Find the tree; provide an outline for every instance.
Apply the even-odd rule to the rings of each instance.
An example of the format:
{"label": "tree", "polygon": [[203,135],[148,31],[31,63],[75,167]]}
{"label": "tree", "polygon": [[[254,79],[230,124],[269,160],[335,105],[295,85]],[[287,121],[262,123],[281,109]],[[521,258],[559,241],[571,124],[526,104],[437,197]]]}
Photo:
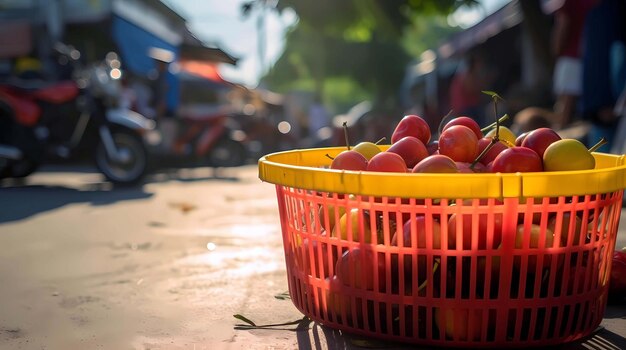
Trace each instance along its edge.
{"label": "tree", "polygon": [[300,19],[296,27],[288,36],[285,52],[266,79],[273,86],[293,86],[294,82],[304,83],[316,93],[323,94],[325,81],[330,78],[349,78],[357,85],[371,92],[374,100],[378,105],[391,106],[395,104],[398,87],[401,83],[406,65],[412,58],[402,44],[401,39],[406,28],[417,19],[422,19],[427,16],[446,15],[463,5],[477,5],[477,0],[354,0],[350,1],[320,0],[313,1],[281,0],[277,8],[293,7]]}

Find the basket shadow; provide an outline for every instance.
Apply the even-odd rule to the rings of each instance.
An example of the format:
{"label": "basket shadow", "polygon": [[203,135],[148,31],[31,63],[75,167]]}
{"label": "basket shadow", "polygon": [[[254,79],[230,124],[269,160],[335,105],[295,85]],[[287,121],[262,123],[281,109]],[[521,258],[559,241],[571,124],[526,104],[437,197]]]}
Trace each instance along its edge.
{"label": "basket shadow", "polygon": [[558,346],[550,347],[545,349],[575,350],[581,349],[604,350],[615,350],[626,349],[626,338],[607,329],[601,326],[600,326],[594,333],[579,341]]}
{"label": "basket shadow", "polygon": [[[390,350],[413,349],[431,349],[432,347],[414,345],[387,341],[383,341],[372,338],[349,334],[323,325],[313,321],[309,330],[297,332],[298,349],[303,350],[326,349],[343,349],[347,350],[370,349],[386,349]],[[535,349],[544,350],[552,349],[567,350],[590,350],[615,350],[626,349],[626,338],[603,327],[599,327],[594,333],[581,340],[561,345],[545,347],[534,347]]]}
{"label": "basket shadow", "polygon": [[339,330],[328,327],[313,321],[309,330],[297,332],[298,349],[301,350],[327,349],[331,350],[338,349],[350,350],[367,349],[381,349],[398,350],[410,348],[417,349],[421,348],[414,345],[375,339],[343,332]]}

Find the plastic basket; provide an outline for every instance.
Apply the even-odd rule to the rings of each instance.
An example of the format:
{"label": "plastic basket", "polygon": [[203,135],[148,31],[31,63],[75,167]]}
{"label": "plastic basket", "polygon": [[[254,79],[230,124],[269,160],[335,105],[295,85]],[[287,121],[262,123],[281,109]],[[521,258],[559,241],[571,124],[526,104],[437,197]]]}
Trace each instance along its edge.
{"label": "plastic basket", "polygon": [[267,155],[259,160],[259,178],[276,185],[290,296],[295,306],[308,317],[332,328],[381,339],[433,346],[473,347],[511,347],[546,346],[573,341],[591,334],[601,322],[607,302],[608,282],[626,180],[625,157],[594,152],[596,169],[583,171],[501,174],[408,174],[341,171],[328,169],[330,158],[346,148],[325,148],[283,152]]}

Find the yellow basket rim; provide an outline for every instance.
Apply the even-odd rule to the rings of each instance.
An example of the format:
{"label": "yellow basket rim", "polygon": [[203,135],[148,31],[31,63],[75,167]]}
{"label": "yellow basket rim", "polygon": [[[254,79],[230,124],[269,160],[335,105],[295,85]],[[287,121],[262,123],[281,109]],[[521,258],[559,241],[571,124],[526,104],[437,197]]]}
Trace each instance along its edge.
{"label": "yellow basket rim", "polygon": [[[269,154],[260,158],[258,164],[259,178],[263,181],[293,188],[324,192],[383,197],[438,198],[482,198],[547,197],[602,194],[626,189],[626,156],[594,152],[597,167],[591,170],[552,172],[518,173],[444,174],[387,173],[381,172],[352,171],[328,169],[331,161],[326,155],[334,157],[347,147],[329,147],[327,148],[297,149]],[[389,145],[380,147],[386,149]]]}

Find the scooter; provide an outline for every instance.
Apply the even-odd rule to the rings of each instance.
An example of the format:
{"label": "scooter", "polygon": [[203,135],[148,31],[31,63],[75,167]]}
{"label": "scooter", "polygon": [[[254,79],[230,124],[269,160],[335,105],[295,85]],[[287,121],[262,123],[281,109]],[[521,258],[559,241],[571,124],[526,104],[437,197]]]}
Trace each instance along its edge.
{"label": "scooter", "polygon": [[245,144],[246,134],[236,124],[231,116],[230,107],[201,106],[196,105],[185,107],[179,110],[177,117],[163,120],[157,128],[160,133],[160,142],[155,146],[149,148],[151,156],[160,160],[159,164],[174,166],[206,166],[216,168],[241,166],[246,163],[249,155]]}
{"label": "scooter", "polygon": [[120,64],[116,54],[110,53],[105,60],[85,67],[80,64],[80,53],[70,46],[59,44],[55,46],[56,52],[74,64],[72,80],[48,82],[16,79],[0,83],[0,178],[13,177],[26,177],[37,169],[48,155],[65,158],[87,151],[93,156],[97,167],[109,181],[120,184],[136,183],[145,174],[148,162],[146,147],[147,137],[155,126],[155,122],[135,112],[115,107],[119,91],[117,80],[121,77]]}

